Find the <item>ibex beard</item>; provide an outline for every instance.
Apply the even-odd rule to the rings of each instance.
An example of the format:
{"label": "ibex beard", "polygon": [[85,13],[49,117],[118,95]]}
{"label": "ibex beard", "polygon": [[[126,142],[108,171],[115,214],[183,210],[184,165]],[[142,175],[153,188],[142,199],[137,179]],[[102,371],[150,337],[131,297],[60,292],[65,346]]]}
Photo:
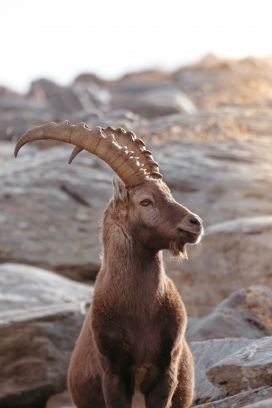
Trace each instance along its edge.
{"label": "ibex beard", "polygon": [[104,213],[102,228],[103,255],[101,268],[96,280],[93,301],[77,342],[71,359],[68,376],[68,384],[72,398],[78,408],[190,408],[193,399],[194,385],[194,368],[193,359],[185,339],[187,320],[186,312],[181,299],[173,283],[166,275],[163,264],[162,250],[169,250],[172,255],[181,258],[186,256],[186,244],[194,244],[200,241],[203,230],[201,219],[174,200],[169,189],[163,181],[156,162],[141,140],[132,133],[110,127],[90,129],[84,124],[73,125],[67,122],[59,125],[49,124],[34,129],[26,133],[17,143],[16,154],[22,145],[31,140],[42,139],[56,139],[75,144],[76,148],[72,154],[72,159],[83,149],[95,154],[110,165],[120,177],[113,177],[113,197]]}

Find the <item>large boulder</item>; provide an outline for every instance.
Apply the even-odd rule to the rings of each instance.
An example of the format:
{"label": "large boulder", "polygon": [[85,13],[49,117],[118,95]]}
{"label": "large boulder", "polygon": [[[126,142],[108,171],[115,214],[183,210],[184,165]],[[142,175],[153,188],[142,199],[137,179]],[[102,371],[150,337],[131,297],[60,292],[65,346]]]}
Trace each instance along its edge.
{"label": "large boulder", "polygon": [[272,404],[272,398],[271,398],[261,401],[248,405],[247,405],[243,408],[271,408]]}
{"label": "large boulder", "polygon": [[216,340],[209,340],[201,342],[196,342],[188,343],[193,355],[195,363],[195,388],[194,403],[197,404],[218,400],[226,397],[229,393],[224,389],[215,387],[208,379],[206,375],[206,371],[215,364],[242,348],[251,344],[253,340],[239,339],[220,339]]}
{"label": "large boulder", "polygon": [[5,96],[0,94],[0,140],[10,140],[14,137],[17,138],[29,129],[35,126],[40,125],[45,122],[52,120],[53,116],[53,112],[49,109],[47,105],[29,98],[24,98],[14,95]]}
{"label": "large boulder", "polygon": [[63,391],[66,387],[66,379],[69,360],[88,308],[92,298],[93,287],[74,282],[50,272],[26,265],[2,264],[0,270],[0,363],[1,367],[0,378],[0,407],[7,408],[38,406],[43,405],[50,395]]}
{"label": "large boulder", "polygon": [[211,314],[207,316],[190,323],[187,333],[187,341],[200,341],[218,338],[241,338],[256,339],[272,335],[272,291],[270,288],[256,285],[245,289],[241,289],[233,294],[218,305]]}
{"label": "large boulder", "polygon": [[[130,92],[114,93],[112,103],[113,109],[125,108],[148,119],[172,114],[180,112],[195,113],[196,109],[192,102],[185,94],[171,86],[161,87],[155,87],[155,88],[141,92]],[[134,86],[135,91],[135,83]]]}
{"label": "large boulder", "polygon": [[[270,398],[272,395],[272,387],[263,386],[257,389],[251,390],[246,391],[241,393],[218,400],[194,406],[193,408],[238,408],[242,407],[247,408],[271,408],[272,405],[265,405],[270,401],[271,403],[272,399]],[[55,407],[58,408],[66,408],[64,407]]]}
{"label": "large boulder", "polygon": [[240,392],[261,387],[262,386],[271,386],[272,358],[272,337],[265,337],[265,338],[258,340],[235,352],[224,359],[218,362],[208,369],[206,373],[208,378],[216,387],[220,387],[227,391],[231,395],[237,394]]}
{"label": "large boulder", "polygon": [[228,106],[188,113],[174,113],[163,116],[151,118],[145,126],[139,129],[139,135],[149,134],[151,138],[157,140],[162,143],[168,140],[174,140],[187,138],[190,140],[218,140],[225,141],[240,137],[250,140],[252,136],[258,135],[263,136],[271,134],[272,130],[272,122],[270,113],[271,109],[270,106],[246,106],[240,105],[238,106]]}
{"label": "large boulder", "polygon": [[186,66],[176,71],[173,75],[176,84],[182,91],[187,93],[194,102],[198,108],[206,109],[218,106],[227,105],[231,105],[245,103],[249,104],[256,103],[263,105],[271,100],[270,90],[272,85],[272,72],[271,65],[267,61],[251,57],[246,58],[239,60],[232,60],[222,59],[210,54],[200,61],[192,65]]}
{"label": "large boulder", "polygon": [[1,227],[0,262],[12,261],[33,264],[47,269],[56,271],[77,280],[89,280],[95,277],[100,267],[100,255],[101,249],[99,237],[99,220],[111,194],[111,174],[106,164],[94,156],[82,154],[75,160],[75,165],[69,167],[67,163],[71,149],[64,147],[59,147],[48,150],[38,151],[35,155],[27,151],[20,155],[20,159],[6,164],[0,170],[1,188],[0,192],[1,210]]}
{"label": "large boulder", "polygon": [[111,126],[116,128],[121,127],[127,129],[133,130],[137,130],[139,126],[143,126],[147,124],[147,120],[138,115],[133,113],[126,109],[119,109],[113,110],[103,114],[97,110],[91,109],[93,110],[89,112],[85,111],[79,111],[70,116],[69,117],[69,121],[73,123],[84,122],[91,128],[98,126],[104,127]]}

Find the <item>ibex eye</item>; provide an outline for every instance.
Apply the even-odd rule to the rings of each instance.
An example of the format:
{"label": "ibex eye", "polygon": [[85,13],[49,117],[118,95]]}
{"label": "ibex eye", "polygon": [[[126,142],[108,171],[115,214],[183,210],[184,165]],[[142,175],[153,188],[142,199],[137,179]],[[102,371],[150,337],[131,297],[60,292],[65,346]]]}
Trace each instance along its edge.
{"label": "ibex eye", "polygon": [[146,199],[140,202],[141,206],[147,206],[152,202],[150,200]]}

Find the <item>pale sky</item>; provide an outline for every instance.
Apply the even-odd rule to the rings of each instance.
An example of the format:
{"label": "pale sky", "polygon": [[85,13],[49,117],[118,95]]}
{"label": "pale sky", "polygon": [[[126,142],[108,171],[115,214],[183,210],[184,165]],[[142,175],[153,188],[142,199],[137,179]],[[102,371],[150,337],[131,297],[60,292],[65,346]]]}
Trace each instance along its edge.
{"label": "pale sky", "polygon": [[46,77],[62,84],[69,84],[76,75],[83,72],[92,72],[106,78],[113,78],[129,71],[156,67],[171,70],[200,58],[209,52],[225,57],[263,56],[272,55],[272,0],[179,0],[140,0],[134,1],[120,0],[0,0],[0,84],[21,91],[27,90],[30,82],[41,77]]}

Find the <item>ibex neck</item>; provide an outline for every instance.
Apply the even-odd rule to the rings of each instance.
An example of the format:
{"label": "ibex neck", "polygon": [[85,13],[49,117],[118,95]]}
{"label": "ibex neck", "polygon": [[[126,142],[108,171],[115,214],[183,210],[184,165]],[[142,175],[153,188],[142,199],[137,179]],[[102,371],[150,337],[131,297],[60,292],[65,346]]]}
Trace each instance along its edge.
{"label": "ibex neck", "polygon": [[138,241],[137,241],[123,231],[121,227],[114,225],[107,232],[103,230],[103,261],[101,273],[102,273],[104,282],[110,285],[113,290],[121,296],[124,294],[131,297],[131,301],[133,304],[133,295],[137,296],[137,302],[140,296],[141,300],[148,302],[155,301],[163,294],[165,286],[165,275],[161,251],[156,253],[152,252],[146,248]]}

